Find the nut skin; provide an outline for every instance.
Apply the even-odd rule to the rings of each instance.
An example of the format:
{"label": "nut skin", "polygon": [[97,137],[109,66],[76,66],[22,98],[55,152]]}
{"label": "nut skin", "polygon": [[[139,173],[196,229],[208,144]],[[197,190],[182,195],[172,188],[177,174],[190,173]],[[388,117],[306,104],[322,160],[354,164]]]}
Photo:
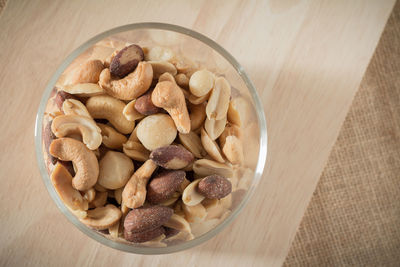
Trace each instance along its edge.
{"label": "nut skin", "polygon": [[149,241],[163,234],[166,234],[166,232],[164,228],[163,227],[160,227],[146,231],[136,233],[130,232],[125,229],[124,232],[124,237],[127,241],[137,243],[141,243]]}
{"label": "nut skin", "polygon": [[154,90],[149,90],[148,92],[137,99],[134,106],[136,110],[140,113],[144,115],[152,115],[161,112],[161,109],[153,104],[152,100],[151,99],[151,95],[153,91]]}
{"label": "nut skin", "polygon": [[202,194],[204,196],[209,199],[219,199],[223,198],[231,193],[232,189],[232,187],[231,183],[227,178],[217,175],[211,175],[202,179],[199,183],[197,189],[198,193]]}
{"label": "nut skin", "polygon": [[62,110],[63,102],[67,99],[76,99],[73,95],[61,90],[59,91],[58,91],[56,95],[54,100],[57,106],[60,110]]}
{"label": "nut skin", "polygon": [[147,195],[146,197],[147,201],[153,204],[159,204],[171,198],[176,191],[178,190],[181,184],[184,180],[186,175],[184,171],[162,171],[155,177],[151,180],[147,186]]}
{"label": "nut skin", "polygon": [[144,55],[142,48],[135,44],[126,47],[119,51],[112,60],[110,64],[110,70],[111,74],[116,76],[122,78],[133,71],[134,71],[140,61],[143,61]]}
{"label": "nut skin", "polygon": [[52,156],[49,152],[49,148],[51,143],[56,137],[54,134],[51,129],[52,121],[49,121],[43,130],[43,140],[45,147],[45,149],[48,155],[49,161],[54,165],[56,164],[57,160],[56,158]]}
{"label": "nut skin", "polygon": [[162,147],[156,149],[151,152],[150,157],[157,165],[162,167],[166,169],[181,169],[185,167],[194,161],[194,157],[192,153],[180,146],[174,145],[171,145]]}
{"label": "nut skin", "polygon": [[144,207],[133,209],[129,212],[125,218],[124,225],[125,231],[132,233],[136,233],[143,232],[157,228],[161,226],[169,220],[173,213],[173,209],[167,207],[161,206],[147,206],[149,207]]}
{"label": "nut skin", "polygon": [[180,232],[179,230],[168,227],[164,227],[165,231],[165,235],[167,239],[168,238],[176,235]]}

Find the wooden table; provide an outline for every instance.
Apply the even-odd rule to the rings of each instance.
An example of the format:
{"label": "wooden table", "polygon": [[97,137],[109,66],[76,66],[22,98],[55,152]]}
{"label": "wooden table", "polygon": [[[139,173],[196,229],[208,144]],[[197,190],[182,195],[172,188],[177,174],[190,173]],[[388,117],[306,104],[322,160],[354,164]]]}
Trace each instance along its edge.
{"label": "wooden table", "polygon": [[[3,152],[0,158],[0,241],[0,265],[19,266],[26,264],[38,266],[61,266],[84,265],[107,266],[120,264],[126,266],[251,266],[280,265],[284,260],[346,114],[393,6],[395,0],[323,1],[274,0],[268,1],[127,1],[9,1],[0,18],[0,144]],[[133,255],[108,248],[88,238],[67,221],[52,201],[41,180],[35,158],[33,137],[35,116],[41,95],[47,82],[56,68],[73,49],[92,36],[115,26],[142,21],[157,21],[181,25],[203,33],[221,44],[241,62],[257,87],[265,108],[269,134],[269,154],[263,179],[250,203],[236,221],[216,237],[202,245],[177,254],[154,256]]]}

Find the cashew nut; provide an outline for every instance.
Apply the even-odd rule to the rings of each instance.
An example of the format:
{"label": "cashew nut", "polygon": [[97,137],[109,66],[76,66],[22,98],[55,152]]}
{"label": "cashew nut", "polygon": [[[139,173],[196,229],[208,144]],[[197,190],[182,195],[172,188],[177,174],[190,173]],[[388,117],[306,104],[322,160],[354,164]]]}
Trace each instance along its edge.
{"label": "cashew nut", "polygon": [[177,71],[174,65],[166,61],[148,61],[149,64],[151,64],[153,71],[153,78],[156,79],[160,77],[163,73],[169,73],[172,75],[176,75],[177,73]]}
{"label": "cashew nut", "polygon": [[102,88],[110,95],[116,98],[123,100],[131,100],[136,98],[145,93],[149,88],[152,82],[153,76],[153,69],[150,63],[141,61],[133,72],[127,75],[125,78],[117,80],[112,80],[110,70],[107,68],[101,72],[100,77],[99,83]]}
{"label": "cashew nut", "polygon": [[201,141],[204,148],[211,157],[218,162],[223,163],[225,162],[221,154],[221,151],[219,147],[215,141],[210,138],[206,131],[202,128],[201,131]]}
{"label": "cashew nut", "polygon": [[122,193],[122,201],[124,205],[130,208],[137,208],[143,205],[146,197],[146,186],[149,179],[154,171],[158,166],[151,160],[147,160],[132,176],[125,186],[125,187]]}
{"label": "cashew nut", "polygon": [[87,110],[85,105],[78,100],[74,99],[67,99],[63,102],[62,109],[65,115],[78,115],[90,118],[91,120],[92,118]]}
{"label": "cashew nut", "polygon": [[190,133],[190,118],[188,112],[184,95],[179,87],[175,84],[168,81],[158,82],[152,94],[152,101],[154,105],[165,109],[170,115],[174,121],[178,131],[182,133]]}
{"label": "cashew nut", "polygon": [[110,96],[104,95],[95,96],[88,99],[86,103],[86,107],[90,114],[94,119],[107,119],[120,133],[127,134],[131,133],[135,126],[135,122],[128,121],[123,114],[123,111],[125,107],[125,103],[121,101]]}
{"label": "cashew nut", "polygon": [[181,88],[180,88],[175,79],[170,73],[166,72],[159,77],[159,78],[158,82],[169,81],[173,83],[178,87],[179,87],[184,95],[185,99],[188,99],[190,97],[190,93],[188,91]]}
{"label": "cashew nut", "polygon": [[188,185],[184,190],[182,196],[182,200],[185,205],[190,206],[194,206],[198,204],[202,201],[203,201],[205,197],[197,192],[196,188],[201,180],[202,179],[197,179]]}
{"label": "cashew nut", "polygon": [[99,174],[98,183],[105,188],[110,189],[117,189],[123,187],[131,176],[134,170],[134,166],[132,160],[124,154],[120,152],[112,151],[108,151],[103,158],[99,161]]}
{"label": "cashew nut", "polygon": [[94,83],[80,83],[78,84],[70,85],[66,85],[61,87],[61,90],[73,95],[75,95],[79,97],[89,97],[104,94],[105,92],[98,84]]}
{"label": "cashew nut", "polygon": [[119,149],[121,148],[123,144],[127,142],[127,138],[123,135],[118,132],[112,127],[105,124],[97,123],[97,126],[101,129],[102,141],[105,146],[111,149]]}
{"label": "cashew nut", "polygon": [[134,99],[127,104],[123,110],[123,114],[126,118],[127,120],[131,121],[135,121],[144,117],[145,117],[144,115],[137,111],[135,107],[136,99]]}
{"label": "cashew nut", "polygon": [[107,190],[106,192],[96,192],[96,194],[94,200],[89,203],[89,207],[91,208],[95,208],[102,207],[106,204],[108,195],[108,194]]}
{"label": "cashew nut", "polygon": [[51,175],[51,180],[56,191],[63,202],[69,209],[74,210],[81,210],[83,211],[88,209],[88,201],[82,197],[79,191],[72,187],[72,176],[65,167],[61,163],[57,163]]}
{"label": "cashew nut", "polygon": [[82,137],[83,142],[88,148],[92,150],[96,149],[100,146],[102,141],[101,130],[92,119],[87,117],[76,115],[62,115],[56,117],[53,121],[51,127],[53,133],[58,137],[64,137],[73,134],[80,133]]}
{"label": "cashew nut", "polygon": [[102,62],[99,60],[89,60],[75,67],[69,72],[66,75],[64,84],[68,84],[89,83],[97,83],[99,80],[99,76],[104,67]]}
{"label": "cashew nut", "polygon": [[116,223],[118,222],[122,215],[121,211],[118,208],[111,204],[110,204],[103,207],[99,207],[95,209],[87,211],[87,217],[83,219],[81,219],[81,222],[90,227],[99,230],[104,230],[110,227]]}
{"label": "cashew nut", "polygon": [[62,138],[53,140],[49,148],[49,151],[51,155],[63,161],[72,161],[76,172],[75,176],[72,180],[73,187],[81,191],[84,191],[89,189],[95,185],[97,181],[99,173],[99,167],[97,159],[93,151],[89,150],[83,143],[78,141],[71,138]]}
{"label": "cashew nut", "polygon": [[96,190],[93,188],[91,188],[89,189],[85,191],[84,190],[84,194],[83,196],[88,202],[92,202],[95,198],[96,194]]}

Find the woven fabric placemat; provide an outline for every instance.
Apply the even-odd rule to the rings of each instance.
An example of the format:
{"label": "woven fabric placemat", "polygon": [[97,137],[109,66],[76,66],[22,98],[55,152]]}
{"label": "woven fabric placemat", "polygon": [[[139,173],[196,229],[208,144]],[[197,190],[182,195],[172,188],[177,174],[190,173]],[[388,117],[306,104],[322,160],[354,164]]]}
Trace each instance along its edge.
{"label": "woven fabric placemat", "polygon": [[400,266],[400,70],[400,0],[394,8],[345,121],[301,224],[286,260],[283,266]]}

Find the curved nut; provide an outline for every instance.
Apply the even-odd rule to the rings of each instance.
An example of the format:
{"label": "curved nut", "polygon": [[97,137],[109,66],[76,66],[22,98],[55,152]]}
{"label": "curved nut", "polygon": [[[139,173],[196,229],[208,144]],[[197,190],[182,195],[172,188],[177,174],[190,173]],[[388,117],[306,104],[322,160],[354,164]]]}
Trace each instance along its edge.
{"label": "curved nut", "polygon": [[197,97],[192,94],[191,93],[188,99],[189,102],[195,105],[198,105],[203,103],[209,99],[210,94],[207,94],[201,97]]}
{"label": "curved nut", "polygon": [[130,140],[123,144],[123,152],[129,157],[135,160],[143,162],[149,159],[150,153],[139,141],[132,141]]}
{"label": "curved nut", "polygon": [[189,164],[193,162],[194,158],[192,154],[184,148],[179,146],[172,145],[161,147],[156,149],[151,152],[150,157],[156,164],[166,169],[181,169],[185,167]]}
{"label": "curved nut", "polygon": [[43,137],[42,137],[45,148],[45,150],[48,156],[48,159],[53,165],[57,163],[57,159],[52,156],[49,152],[49,148],[51,143],[56,137],[53,133],[51,129],[51,127],[52,121],[49,121],[46,125],[43,130]]}
{"label": "curved nut", "polygon": [[216,162],[211,160],[205,159],[202,159],[195,161],[193,165],[193,171],[197,174],[204,177],[205,176],[212,175],[216,174],[225,177],[232,177],[233,173],[233,172],[232,168],[224,164]]}
{"label": "curved nut", "polygon": [[179,133],[179,139],[185,148],[189,150],[196,158],[202,158],[206,156],[206,152],[203,147],[199,136],[195,133],[191,131],[187,134],[185,134]]}
{"label": "curved nut", "polygon": [[118,222],[108,228],[109,233],[111,237],[116,238],[118,238],[119,234],[120,223],[118,220]]}
{"label": "curved nut", "polygon": [[67,73],[64,84],[68,84],[89,83],[97,83],[99,80],[99,76],[104,67],[102,62],[101,61],[96,59],[97,60],[89,60],[77,66],[69,72]]}
{"label": "curved nut", "polygon": [[190,91],[193,95],[197,97],[201,97],[208,94],[210,92],[214,85],[214,75],[210,71],[203,69],[205,70],[201,70],[194,72],[190,78],[189,83],[189,87]]}
{"label": "curved nut", "polygon": [[114,193],[114,197],[118,204],[121,204],[122,202],[122,195],[123,187],[120,188],[115,190]]}
{"label": "curved nut", "polygon": [[222,133],[224,130],[226,125],[227,119],[225,116],[222,120],[213,120],[215,119],[209,120],[207,117],[204,124],[204,127],[209,136],[212,140],[216,140]]}
{"label": "curved nut", "polygon": [[235,136],[229,136],[227,137],[226,137],[224,145],[222,150],[228,160],[233,164],[241,164],[244,160],[243,147],[241,141]]}
{"label": "curved nut", "polygon": [[197,179],[188,185],[183,192],[182,196],[182,200],[185,205],[190,206],[194,206],[198,204],[202,201],[204,200],[205,196],[202,195],[197,192],[197,187],[201,179]]}
{"label": "curved nut", "polygon": [[174,140],[176,138],[177,130],[173,121],[169,115],[163,114],[154,114],[146,117],[140,121],[137,127],[137,136],[140,141],[144,146],[147,149],[151,151],[160,147],[166,146],[171,144]]}
{"label": "curved nut", "polygon": [[128,241],[136,243],[142,243],[153,240],[154,239],[157,237],[165,234],[165,229],[162,227],[158,227],[158,228],[147,230],[149,231],[139,232],[135,233],[127,231],[125,228],[124,233],[124,238]]}
{"label": "curved nut", "polygon": [[175,80],[175,79],[170,73],[166,72],[159,77],[158,83],[159,82],[167,81],[171,82],[181,89],[182,92],[186,100],[187,99],[190,97],[190,93],[186,90],[183,89],[178,86]]}
{"label": "curved nut", "polygon": [[117,189],[123,187],[128,181],[132,174],[134,170],[134,166],[132,160],[124,154],[120,152],[112,151],[108,151],[103,158],[99,161],[99,174],[98,183],[102,186],[107,189]]}
{"label": "curved nut", "polygon": [[140,114],[147,115],[152,115],[160,112],[161,110],[160,108],[155,106],[152,101],[151,98],[152,90],[150,90],[141,96],[135,101],[135,105],[134,107],[136,111]]}
{"label": "curved nut", "polygon": [[182,208],[185,215],[186,220],[191,223],[196,222],[202,221],[206,218],[207,214],[207,212],[203,205],[200,203],[197,204],[192,206],[182,204]]}
{"label": "curved nut", "polygon": [[173,213],[173,209],[167,207],[161,206],[149,206],[147,207],[143,207],[131,210],[125,218],[124,225],[125,230],[132,233],[136,233],[143,232],[160,227],[169,220]]}
{"label": "curved nut", "polygon": [[51,127],[54,134],[58,137],[64,137],[73,134],[80,133],[82,137],[83,142],[88,148],[92,150],[96,149],[100,146],[102,141],[101,130],[92,119],[87,117],[76,115],[60,115],[55,118],[52,123]]}
{"label": "curved nut", "polygon": [[62,107],[65,100],[70,99],[75,99],[75,97],[73,95],[61,90],[59,91],[58,91],[54,99],[54,101],[57,106],[61,111],[62,109]]}
{"label": "curved nut", "polygon": [[131,121],[135,121],[143,118],[145,116],[139,112],[137,112],[139,111],[135,108],[137,99],[134,99],[127,104],[123,110],[123,114],[127,120]]}
{"label": "curved nut", "polygon": [[96,194],[96,190],[93,188],[91,188],[85,191],[84,192],[83,198],[85,198],[88,202],[92,202],[95,198]]}
{"label": "curved nut", "polygon": [[152,66],[148,63],[143,61],[139,63],[134,72],[128,74],[125,78],[117,80],[112,80],[110,70],[106,68],[101,72],[100,77],[99,83],[102,88],[110,95],[116,98],[123,100],[131,100],[137,98],[148,90],[152,82],[153,76],[153,71]]}
{"label": "curved nut", "polygon": [[89,189],[95,185],[97,181],[99,173],[99,167],[97,159],[93,151],[89,150],[83,143],[73,139],[69,138],[61,138],[53,141],[50,146],[49,150],[51,155],[61,160],[66,161],[73,161],[74,169],[76,170],[76,174],[72,181],[73,187],[81,191],[84,191]]}
{"label": "curved nut", "polygon": [[112,149],[120,149],[127,140],[126,136],[123,135],[118,132],[112,127],[105,124],[99,123],[97,123],[97,126],[101,129],[102,141],[105,146]]}
{"label": "curved nut", "polygon": [[103,207],[99,207],[95,209],[87,211],[87,217],[83,219],[81,219],[81,222],[90,227],[99,230],[103,230],[107,229],[113,225],[118,222],[122,215],[121,211],[118,208],[111,204],[110,204]]}
{"label": "curved nut", "polygon": [[79,97],[90,97],[103,94],[106,92],[96,83],[81,83],[77,84],[71,85],[66,85],[61,88],[64,91],[72,95],[75,95]]}
{"label": "curved nut", "polygon": [[201,127],[203,124],[205,120],[206,116],[205,110],[206,106],[205,103],[201,103],[203,104],[195,105],[191,104],[189,105],[190,115],[189,113],[191,124],[191,130],[194,131]]}
{"label": "curved nut", "polygon": [[148,183],[147,188],[147,195],[146,200],[153,204],[158,204],[168,200],[172,197],[175,192],[179,189],[180,185],[185,179],[185,171],[162,171]]}
{"label": "curved nut", "polygon": [[121,101],[110,96],[104,95],[95,96],[88,99],[86,103],[86,107],[90,114],[94,119],[107,119],[120,133],[127,134],[131,133],[135,126],[135,122],[128,121],[123,114],[123,111],[125,107],[125,103]]}
{"label": "curved nut", "polygon": [[124,205],[130,208],[137,208],[143,205],[146,197],[146,186],[147,182],[156,168],[158,167],[152,160],[147,160],[132,176],[126,184],[122,194],[122,201]]}
{"label": "curved nut", "polygon": [[164,223],[164,226],[181,231],[189,233],[191,233],[191,230],[190,225],[186,219],[176,214],[172,214],[168,222]]}
{"label": "curved nut", "polygon": [[221,151],[218,145],[215,141],[210,138],[206,131],[202,128],[201,131],[201,141],[203,146],[206,151],[212,158],[218,162],[223,163],[225,162],[221,154]]}
{"label": "curved nut", "polygon": [[105,192],[97,192],[93,201],[90,202],[89,205],[90,208],[94,208],[103,207],[107,202],[108,193],[107,191]]}
{"label": "curved nut", "polygon": [[233,124],[227,124],[224,130],[218,139],[221,147],[223,148],[225,144],[227,136],[234,136],[238,138],[240,141],[242,138],[242,132],[241,128]]}
{"label": "curved nut", "polygon": [[206,109],[207,118],[210,119],[221,120],[227,116],[227,115],[231,93],[231,88],[229,84],[225,78],[220,77],[215,80],[215,84],[210,96],[207,104]]}
{"label": "curved nut", "polygon": [[200,180],[198,185],[197,188],[197,192],[209,199],[220,199],[225,197],[230,194],[232,190],[232,186],[230,182],[227,178],[217,175],[210,175]]}
{"label": "curved nut", "polygon": [[184,95],[179,87],[175,84],[168,81],[158,82],[152,94],[152,101],[154,105],[165,109],[171,116],[175,124],[178,131],[182,133],[188,133],[190,130],[190,118],[188,112]]}
{"label": "curved nut", "polygon": [[100,185],[101,184],[96,183],[94,187],[94,188],[96,191],[97,192],[107,192],[107,189]]}
{"label": "curved nut", "polygon": [[143,61],[144,55],[142,48],[136,44],[132,44],[124,48],[115,55],[112,59],[110,63],[110,73],[120,78],[122,78],[128,74],[135,70],[140,61]]}
{"label": "curved nut", "polygon": [[146,61],[152,66],[153,70],[153,77],[154,79],[158,79],[163,73],[169,73],[172,75],[176,75],[177,73],[177,71],[174,65],[166,61]]}
{"label": "curved nut", "polygon": [[74,210],[88,210],[88,201],[84,198],[82,196],[79,191],[72,187],[72,176],[65,167],[61,163],[57,163],[50,177],[53,185],[56,191],[63,202],[69,209]]}
{"label": "curved nut", "polygon": [[62,109],[65,115],[77,115],[87,117],[91,119],[92,119],[88,111],[87,110],[85,105],[78,100],[74,99],[67,99],[63,102]]}
{"label": "curved nut", "polygon": [[186,90],[189,86],[189,79],[185,74],[181,73],[175,76],[175,80],[178,86],[179,85],[181,87],[186,88]]}

